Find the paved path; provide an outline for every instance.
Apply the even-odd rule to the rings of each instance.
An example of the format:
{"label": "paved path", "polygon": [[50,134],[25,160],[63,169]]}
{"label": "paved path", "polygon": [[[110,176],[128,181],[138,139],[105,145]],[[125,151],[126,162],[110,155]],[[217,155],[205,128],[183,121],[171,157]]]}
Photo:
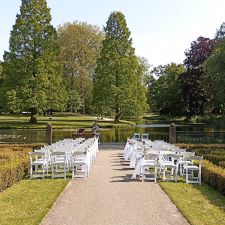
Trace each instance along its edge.
{"label": "paved path", "polygon": [[118,150],[118,145],[116,150],[104,149],[100,151],[95,162],[88,180],[72,180],[66,189],[61,195],[53,207],[43,221],[41,225],[187,225],[189,224],[162,190],[159,185],[152,182],[145,182],[133,181],[130,179],[132,172],[129,168],[127,163],[122,158],[122,150]]}

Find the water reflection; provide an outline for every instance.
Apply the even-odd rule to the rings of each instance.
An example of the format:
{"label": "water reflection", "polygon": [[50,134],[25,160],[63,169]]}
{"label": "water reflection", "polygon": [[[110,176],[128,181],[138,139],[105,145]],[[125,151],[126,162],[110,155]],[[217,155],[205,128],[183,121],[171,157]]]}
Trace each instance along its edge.
{"label": "water reflection", "polygon": [[[100,129],[100,138],[101,142],[125,142],[128,137],[132,137],[134,133],[148,133],[151,140],[155,140],[159,139],[167,141],[169,140],[169,127],[171,122],[165,121],[156,121],[142,120],[136,121],[138,125],[124,128]],[[0,143],[45,143],[45,130],[32,130],[26,129],[22,130],[16,129],[18,130],[0,130]],[[176,123],[177,131],[202,131],[206,132],[219,131],[225,131],[225,127],[211,124],[194,124]],[[65,130],[61,129],[56,129],[58,130],[53,130],[53,143],[64,138],[71,138],[74,131],[74,129],[69,129]]]}

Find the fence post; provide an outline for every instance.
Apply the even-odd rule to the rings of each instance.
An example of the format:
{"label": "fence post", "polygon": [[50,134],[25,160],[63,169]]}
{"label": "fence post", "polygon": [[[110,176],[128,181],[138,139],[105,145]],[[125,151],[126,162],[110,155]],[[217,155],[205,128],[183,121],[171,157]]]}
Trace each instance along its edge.
{"label": "fence post", "polygon": [[176,125],[173,123],[170,124],[170,125],[169,140],[171,144],[175,144],[176,142]]}
{"label": "fence post", "polygon": [[46,143],[50,145],[51,143],[52,145],[52,127],[51,123],[47,123],[45,136],[46,138]]}

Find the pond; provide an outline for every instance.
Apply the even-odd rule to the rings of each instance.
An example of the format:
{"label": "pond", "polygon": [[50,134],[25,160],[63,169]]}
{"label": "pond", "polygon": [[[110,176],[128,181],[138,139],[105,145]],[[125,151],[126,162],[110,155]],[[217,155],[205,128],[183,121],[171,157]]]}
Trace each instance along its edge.
{"label": "pond", "polygon": [[[134,126],[119,128],[104,129],[100,130],[100,138],[101,142],[125,142],[128,137],[132,137],[134,133],[148,133],[151,140],[159,140],[157,139],[168,141],[169,139],[169,127],[171,122],[164,121],[141,120],[135,121],[137,126]],[[25,130],[19,129],[9,130],[0,130],[0,143],[45,143],[45,130],[41,130],[35,129],[34,130],[28,129],[23,129]],[[197,131],[202,132],[206,132],[208,133],[216,131],[223,132],[225,131],[225,127],[217,124],[202,124],[198,123],[192,124],[176,122],[176,125],[178,133],[181,131],[184,132],[195,132]],[[72,129],[62,130],[63,129],[53,130],[53,142],[66,138],[72,138],[72,133],[76,130]]]}

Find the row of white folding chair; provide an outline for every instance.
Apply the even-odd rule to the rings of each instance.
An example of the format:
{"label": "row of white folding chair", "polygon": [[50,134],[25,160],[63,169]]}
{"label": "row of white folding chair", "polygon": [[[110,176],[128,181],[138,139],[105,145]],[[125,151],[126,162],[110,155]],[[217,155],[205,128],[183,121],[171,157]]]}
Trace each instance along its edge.
{"label": "row of white folding chair", "polygon": [[127,143],[124,149],[124,159],[126,160],[130,160],[132,152],[135,151],[136,151],[137,146],[142,147],[143,144],[142,143],[135,140],[129,139],[127,142]]}
{"label": "row of white folding chair", "polygon": [[[185,161],[185,157],[194,155],[194,153],[190,152],[186,152],[186,149],[182,149],[173,145],[168,144],[163,141],[158,141],[155,143],[149,141],[145,143],[152,145],[155,144],[153,148],[153,146],[151,146],[151,153],[157,154],[164,155],[169,153],[169,150],[171,151],[170,153],[173,154],[176,159],[175,161],[176,163],[175,165],[168,161],[167,162],[167,166],[163,166],[165,167],[160,169],[163,171],[163,180],[167,180],[169,178],[166,178],[166,173],[169,168],[170,171],[170,179],[175,180],[175,182],[177,178],[176,177],[179,169],[181,175],[185,174],[186,175],[183,168],[187,163],[191,166],[193,165],[193,161],[189,162],[186,160],[186,163]],[[129,147],[128,143],[127,144],[125,148],[127,152],[129,148],[133,151],[135,151],[135,148]],[[190,177],[190,173],[189,172],[188,177]],[[198,168],[200,167],[202,166],[198,166]],[[130,155],[132,156],[131,152]],[[197,171],[196,167],[195,168]],[[192,173],[193,175],[193,170]]]}
{"label": "row of white folding chair", "polygon": [[[147,178],[148,179],[153,180],[156,182],[158,172],[158,168],[159,170],[163,175],[163,181],[168,180],[172,180],[177,181],[177,176],[179,165],[179,156],[174,154],[170,154],[160,155],[156,153],[154,153],[150,152],[145,155],[144,156],[141,165],[141,176],[143,182],[146,178],[146,171],[147,172],[149,172],[150,178]],[[153,173],[151,173],[152,171],[153,168]],[[153,177],[150,176],[153,175]]]}
{"label": "row of white folding chair", "polygon": [[[52,172],[53,178],[58,176],[54,174],[57,173],[57,169],[59,172],[59,167],[61,167],[60,172],[63,168],[63,176],[65,177],[66,172],[69,171],[69,168],[71,164],[71,148],[69,151],[68,146],[64,145],[61,145],[62,141],[61,143],[57,143],[52,149],[50,146],[46,146],[43,148],[30,154],[30,170],[31,178],[33,178],[33,166],[34,168],[34,172],[36,176],[37,177],[41,175],[41,177],[45,177],[45,173],[46,171],[48,175],[48,170],[49,164],[52,168]],[[90,140],[87,144],[91,144]]]}
{"label": "row of white folding chair", "polygon": [[96,157],[98,149],[98,138],[94,138],[96,139],[89,140],[88,144],[85,148],[81,149],[81,148],[74,152],[72,156],[72,178],[74,179],[76,174],[80,173],[78,172],[82,172],[84,173],[83,177],[86,178],[89,176],[90,170],[91,167]]}
{"label": "row of white folding chair", "polygon": [[[169,154],[161,156],[160,156],[156,154],[148,153],[144,158],[141,165],[142,177],[142,181],[146,178],[145,174],[146,168],[149,173],[153,167],[155,169],[154,174],[153,172],[155,182],[156,182],[157,176],[157,169],[159,168],[163,175],[163,181],[168,180],[173,180],[177,183],[177,177],[180,163],[182,162],[183,158],[179,155],[173,154]],[[203,157],[190,155],[186,155],[185,157],[184,155],[184,162],[183,167],[186,180],[186,183],[197,183],[201,185],[201,165]],[[198,161],[198,165],[193,163],[195,162],[193,161]],[[147,161],[150,159],[152,160],[153,157],[155,161]],[[157,155],[157,160],[156,158]],[[158,164],[157,162],[158,159]]]}
{"label": "row of white folding chair", "polygon": [[138,133],[134,133],[134,135],[132,139],[134,139],[140,141],[144,141],[149,140],[149,134],[145,133],[142,134]]}

